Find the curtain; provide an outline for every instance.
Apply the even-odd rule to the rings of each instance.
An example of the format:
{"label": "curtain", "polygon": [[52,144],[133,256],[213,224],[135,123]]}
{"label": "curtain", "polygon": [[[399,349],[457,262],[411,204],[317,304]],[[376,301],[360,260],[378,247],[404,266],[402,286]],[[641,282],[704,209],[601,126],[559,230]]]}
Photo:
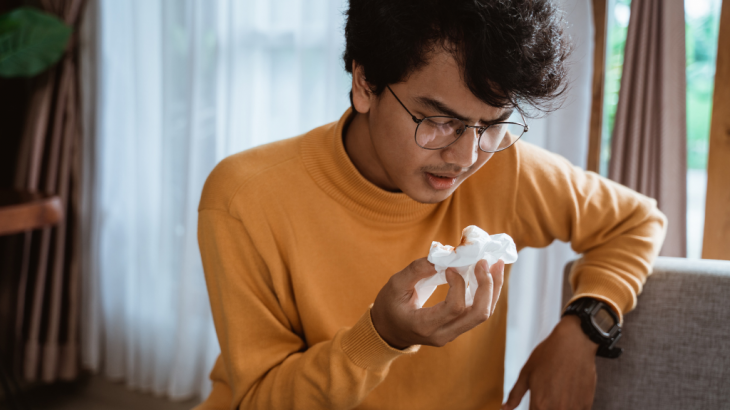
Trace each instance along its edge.
{"label": "curtain", "polygon": [[669,222],[667,234],[661,256],[686,257],[686,189],[687,167],[686,94],[686,74],[684,2],[678,1],[648,0],[633,0],[626,42],[625,54],[609,163],[609,177],[614,180],[657,200],[659,209],[667,215]]}
{"label": "curtain", "polygon": [[[520,371],[534,349],[552,330],[559,320],[562,307],[563,268],[567,262],[577,257],[568,243],[556,242],[546,248],[540,249],[526,248],[520,252],[518,261],[513,265],[509,286],[509,300],[504,392],[506,398],[517,379]],[[594,32],[591,2],[583,0],[562,0],[557,3],[564,11],[567,23],[566,34],[570,36],[574,45],[574,51],[569,60],[569,75],[570,87],[564,104],[561,109],[539,119],[529,120],[530,130],[523,138],[527,141],[563,156],[575,165],[585,168],[587,155],[592,86],[593,54],[593,42]],[[525,410],[529,408],[529,391],[518,409]]]}
{"label": "curtain", "polygon": [[41,9],[60,18],[75,29],[61,61],[33,79],[32,94],[18,156],[17,171],[14,185],[17,190],[52,194],[60,196],[66,215],[57,226],[22,233],[22,255],[20,277],[16,297],[16,313],[13,345],[14,371],[21,374],[25,380],[33,382],[39,380],[49,383],[59,379],[68,380],[74,379],[78,372],[78,322],[80,306],[79,283],[78,209],[80,172],[80,104],[78,92],[77,45],[80,16],[84,0],[47,0],[37,4]]}
{"label": "curtain", "polygon": [[223,157],[260,144],[297,135],[319,125],[337,120],[349,105],[350,78],[342,68],[344,8],[343,0],[215,0],[91,0],[84,33],[85,124],[89,131],[84,153],[84,166],[89,170],[84,181],[82,241],[84,248],[82,358],[85,366],[115,379],[123,379],[132,388],[180,399],[209,393],[208,374],[219,351],[212,320],[196,236],[198,202],[206,176]]}

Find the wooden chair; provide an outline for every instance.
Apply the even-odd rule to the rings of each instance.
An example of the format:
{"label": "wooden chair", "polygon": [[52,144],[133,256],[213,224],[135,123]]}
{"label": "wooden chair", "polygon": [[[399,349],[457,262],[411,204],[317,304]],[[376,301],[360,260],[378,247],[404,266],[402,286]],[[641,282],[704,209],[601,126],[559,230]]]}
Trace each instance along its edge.
{"label": "wooden chair", "polygon": [[55,195],[47,195],[43,194],[17,191],[0,191],[0,235],[8,235],[55,225],[63,218],[63,211],[60,197]]}
{"label": "wooden chair", "polygon": [[[60,196],[9,190],[0,190],[0,235],[8,235],[53,226],[59,223],[63,217],[63,209]],[[22,399],[18,385],[11,372],[7,375],[3,364],[0,360],[0,385],[11,408],[22,409],[28,408]]]}

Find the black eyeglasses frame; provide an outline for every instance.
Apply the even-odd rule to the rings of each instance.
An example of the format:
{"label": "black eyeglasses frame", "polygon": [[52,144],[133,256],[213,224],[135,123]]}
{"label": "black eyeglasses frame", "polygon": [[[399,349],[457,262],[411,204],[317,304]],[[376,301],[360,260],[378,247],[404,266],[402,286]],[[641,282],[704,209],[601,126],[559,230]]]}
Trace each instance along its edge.
{"label": "black eyeglasses frame", "polygon": [[[525,133],[529,131],[529,127],[524,119],[524,115],[520,112],[523,122],[522,123],[507,121],[502,121],[490,124],[486,126],[480,126],[468,125],[462,120],[456,117],[443,115],[439,116],[429,116],[420,119],[410,112],[403,102],[398,97],[389,85],[385,85],[395,98],[411,117],[411,118],[417,125],[414,135],[414,140],[419,147],[429,150],[440,150],[449,147],[458,141],[467,132],[463,132],[459,135],[449,144],[445,146],[437,148],[429,148],[421,146],[418,142],[417,135],[418,129],[423,121],[432,118],[448,118],[455,119],[463,123],[465,127],[464,131],[468,128],[472,128],[477,130],[478,140],[477,147],[482,151],[488,153],[494,153],[503,151],[514,145]],[[481,137],[487,129],[495,125],[499,125],[502,124],[523,126],[523,133],[508,146],[494,151],[488,151],[481,148]]]}

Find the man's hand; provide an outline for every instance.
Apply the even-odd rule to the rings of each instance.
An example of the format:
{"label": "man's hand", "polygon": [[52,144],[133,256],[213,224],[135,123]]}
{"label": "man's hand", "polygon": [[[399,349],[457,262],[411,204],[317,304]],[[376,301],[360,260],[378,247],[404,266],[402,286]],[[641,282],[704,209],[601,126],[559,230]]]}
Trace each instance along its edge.
{"label": "man's hand", "polygon": [[575,314],[563,317],[551,334],[537,346],[523,368],[515,385],[509,395],[507,402],[503,405],[502,410],[511,410],[518,406],[526,391],[531,390],[530,410],[550,410],[554,409],[567,410],[580,410],[592,408],[596,382],[595,358],[598,346],[585,335],[580,326],[580,320]]}
{"label": "man's hand", "polygon": [[423,257],[411,263],[408,267],[392,276],[379,293],[371,310],[371,317],[375,328],[383,339],[395,348],[402,349],[415,344],[437,346],[442,346],[488,319],[492,315],[501,291],[503,281],[504,263],[500,260],[488,268],[486,261],[482,260],[476,265],[475,270],[478,286],[472,307],[465,307],[465,281],[453,268],[446,271],[446,278],[450,287],[445,300],[432,307],[417,309],[416,304],[416,293],[414,287],[418,281],[436,274],[434,266]]}

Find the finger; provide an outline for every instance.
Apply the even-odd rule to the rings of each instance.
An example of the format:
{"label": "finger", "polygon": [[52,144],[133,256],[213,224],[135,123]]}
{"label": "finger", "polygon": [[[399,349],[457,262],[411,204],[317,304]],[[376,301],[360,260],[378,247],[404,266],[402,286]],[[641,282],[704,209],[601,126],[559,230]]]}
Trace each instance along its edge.
{"label": "finger", "polygon": [[475,295],[473,307],[475,311],[475,315],[486,315],[487,319],[490,315],[491,317],[492,309],[491,310],[494,293],[494,279],[487,269],[487,264],[486,260],[480,260],[475,267],[475,275],[478,285]]}
{"label": "finger", "polygon": [[420,320],[423,324],[420,332],[429,335],[436,331],[437,329],[459,317],[465,310],[465,291],[466,285],[462,276],[454,268],[448,268],[445,273],[449,289],[445,300],[429,308],[423,308],[417,311]]}
{"label": "finger", "polygon": [[465,298],[466,284],[464,279],[453,267],[446,270],[446,277],[449,288],[447,295],[444,301],[440,303],[441,307],[440,308],[445,314],[444,324],[454,319],[463,313],[466,307],[465,304]]}
{"label": "finger", "polygon": [[419,280],[435,275],[436,273],[435,266],[426,259],[428,258],[421,258],[414,261],[403,270],[394,276],[394,279],[397,280],[398,287],[407,288],[413,288]]}
{"label": "finger", "polygon": [[489,271],[493,279],[493,297],[492,297],[490,314],[493,314],[500,296],[504,280],[504,261],[500,259],[495,263],[489,267]]}
{"label": "finger", "polygon": [[461,334],[471,329],[485,321],[491,313],[490,310],[493,291],[493,282],[491,276],[487,271],[486,266],[486,261],[479,262],[475,268],[475,274],[478,284],[473,305],[465,310],[463,314],[458,318],[444,325],[438,332],[438,337],[448,340],[452,340]]}
{"label": "finger", "polygon": [[501,410],[512,410],[516,408],[520,403],[523,397],[528,389],[527,376],[524,368],[523,368],[514,387],[513,388],[510,393],[507,400],[502,407]]}

